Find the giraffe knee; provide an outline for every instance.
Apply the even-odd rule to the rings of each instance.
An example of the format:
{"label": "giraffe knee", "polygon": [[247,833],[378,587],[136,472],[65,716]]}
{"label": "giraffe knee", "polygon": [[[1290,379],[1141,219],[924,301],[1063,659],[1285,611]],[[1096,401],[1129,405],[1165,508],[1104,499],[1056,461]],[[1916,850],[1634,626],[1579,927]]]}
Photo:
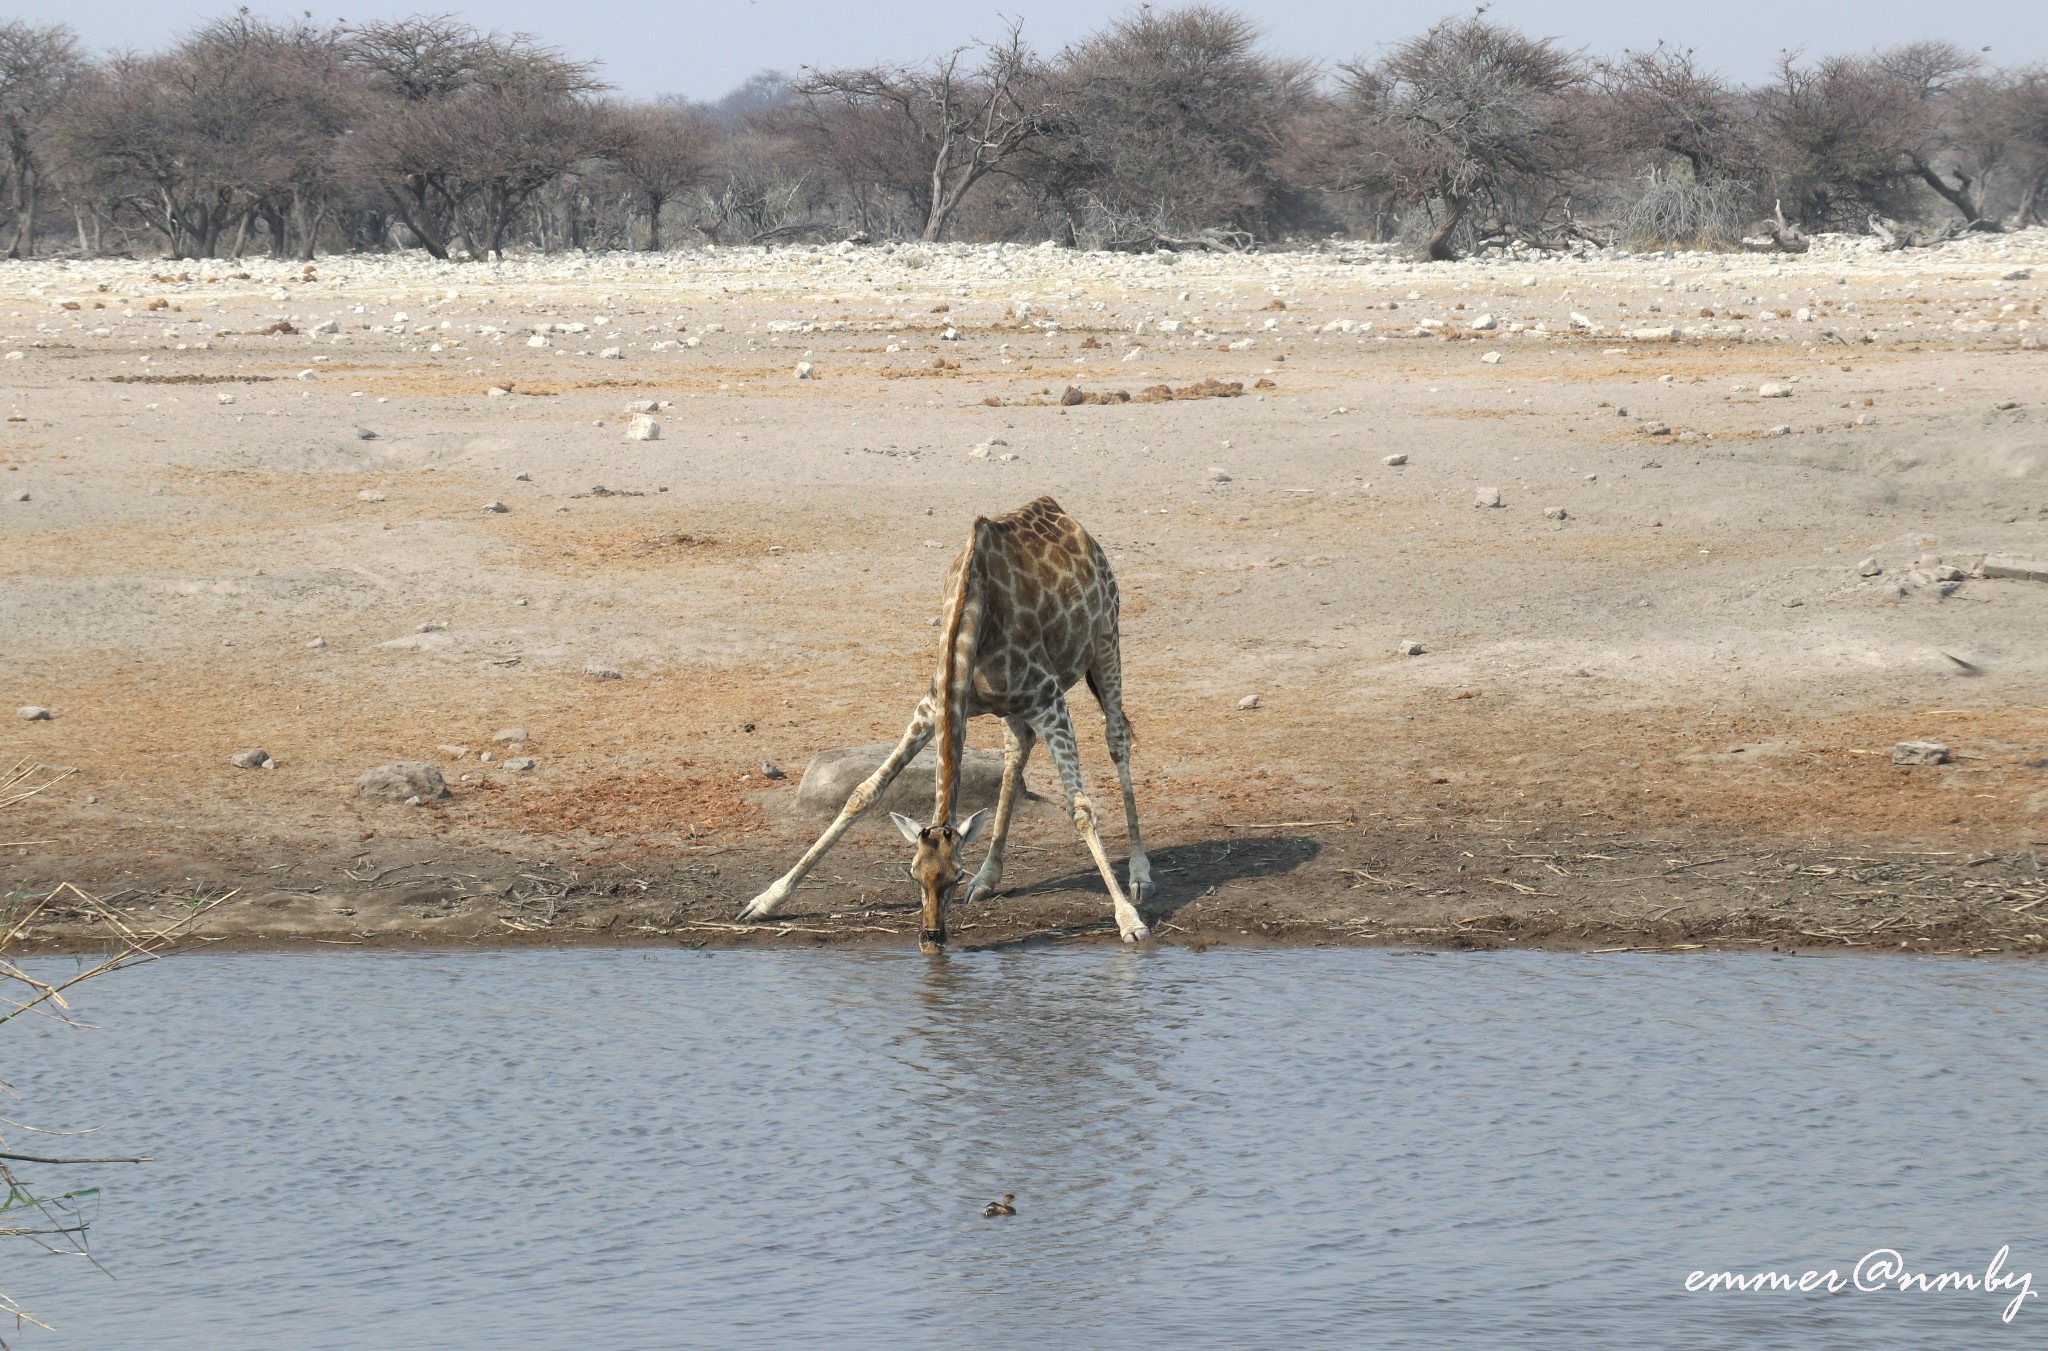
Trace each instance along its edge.
{"label": "giraffe knee", "polygon": [[1072,806],[1072,814],[1074,823],[1078,829],[1084,832],[1090,831],[1095,827],[1096,819],[1092,802],[1084,795],[1075,795]]}

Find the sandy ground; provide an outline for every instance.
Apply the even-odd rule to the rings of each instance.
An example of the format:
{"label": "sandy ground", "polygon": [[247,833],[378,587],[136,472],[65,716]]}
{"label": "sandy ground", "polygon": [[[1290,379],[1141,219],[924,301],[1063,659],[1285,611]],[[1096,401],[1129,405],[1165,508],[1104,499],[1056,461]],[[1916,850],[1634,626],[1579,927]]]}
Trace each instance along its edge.
{"label": "sandy ground", "polygon": [[[1693,254],[1415,266],[1370,249],[1168,261],[1009,247],[728,251],[450,265],[367,257],[299,264],[31,263],[0,268],[0,761],[45,790],[0,809],[0,885],[12,916],[64,880],[145,916],[234,892],[199,928],[224,943],[911,941],[903,846],[885,820],[858,828],[775,926],[741,931],[730,916],[807,842],[793,783],[817,750],[896,736],[929,675],[941,574],[972,519],[1051,492],[1105,544],[1123,586],[1126,683],[1163,940],[1623,946],[1847,945],[1958,952],[2048,950],[2048,583],[1969,576],[1986,555],[2048,556],[2048,231],[1896,255],[1833,239],[1799,259]],[[1061,813],[1042,803],[1021,816],[1003,898],[955,911],[956,942],[1115,941],[1105,896]],[[454,796],[417,808],[361,800],[356,776],[394,758],[438,762]],[[31,921],[29,941],[78,944],[100,931],[53,903]],[[1951,764],[1893,766],[1895,741],[1945,741]],[[1098,786],[1114,782],[1084,699],[1084,767]],[[661,400],[659,440],[625,439],[635,400]],[[1240,396],[1159,399],[1211,380]],[[276,767],[237,770],[229,756],[258,746]],[[1067,387],[1133,401],[1061,405]]]}

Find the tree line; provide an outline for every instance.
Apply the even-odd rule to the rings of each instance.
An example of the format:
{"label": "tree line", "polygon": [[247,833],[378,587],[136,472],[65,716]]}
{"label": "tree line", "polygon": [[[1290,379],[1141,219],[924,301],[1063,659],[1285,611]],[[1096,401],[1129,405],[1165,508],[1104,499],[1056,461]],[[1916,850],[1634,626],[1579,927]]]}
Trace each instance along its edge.
{"label": "tree line", "polygon": [[1852,57],[1785,54],[1761,84],[1736,84],[1671,44],[1602,58],[1476,15],[1446,19],[1381,53],[1327,67],[1265,50],[1257,23],[1237,11],[1202,6],[1134,10],[1051,55],[1033,49],[1020,26],[917,62],[758,75],[719,100],[609,98],[599,70],[527,35],[486,32],[448,14],[334,25],[235,14],[202,24],[162,52],[92,57],[66,26],[0,21],[0,236],[11,259],[56,252],[183,258],[421,249],[437,258],[482,258],[504,249],[662,249],[690,242],[1054,239],[1090,249],[1239,248],[1330,234],[1410,244],[1424,258],[1622,241],[1640,247],[1800,247],[1811,231],[1877,231],[1894,244],[2043,223],[2048,206],[2048,67],[2000,68],[1948,41],[1926,41]]}

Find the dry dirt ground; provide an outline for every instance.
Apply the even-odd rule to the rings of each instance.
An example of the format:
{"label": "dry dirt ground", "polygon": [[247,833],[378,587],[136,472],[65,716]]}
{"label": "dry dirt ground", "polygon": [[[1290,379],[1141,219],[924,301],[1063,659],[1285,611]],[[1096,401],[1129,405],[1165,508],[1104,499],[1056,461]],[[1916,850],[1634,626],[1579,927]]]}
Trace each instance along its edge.
{"label": "dry dirt ground", "polygon": [[[1965,577],[1986,554],[2048,556],[2048,231],[1900,254],[1832,238],[1802,258],[1684,254],[1419,266],[1354,247],[1245,257],[1107,257],[1019,247],[746,250],[445,265],[398,261],[9,264],[0,269],[0,775],[0,892],[30,944],[89,945],[105,928],[45,893],[68,881],[137,916],[169,916],[232,892],[198,927],[221,944],[913,941],[906,851],[885,819],[858,827],[775,926],[739,928],[731,915],[807,842],[793,783],[817,750],[894,737],[929,676],[941,574],[972,520],[1050,492],[1103,542],[1122,581],[1127,685],[1162,941],[1682,948],[1751,945],[2038,953],[2048,948],[2048,583]],[[1045,802],[1021,814],[1004,896],[954,913],[956,944],[1115,941],[1105,896],[1061,812]],[[395,758],[438,762],[454,794],[415,808],[357,798],[356,776]],[[1909,737],[1947,742],[1950,764],[1895,767],[1890,748]],[[1084,768],[1098,786],[1114,782],[1083,695]],[[628,403],[658,400],[659,440],[626,440]],[[495,731],[523,727],[534,769],[508,770]],[[258,746],[276,767],[241,770],[229,756]]]}

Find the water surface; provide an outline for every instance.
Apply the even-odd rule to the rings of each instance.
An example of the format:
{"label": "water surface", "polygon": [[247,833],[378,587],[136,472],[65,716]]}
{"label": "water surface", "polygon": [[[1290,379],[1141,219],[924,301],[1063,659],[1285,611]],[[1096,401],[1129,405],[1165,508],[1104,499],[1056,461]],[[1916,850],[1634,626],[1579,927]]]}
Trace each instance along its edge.
{"label": "water surface", "polygon": [[[2035,1053],[2048,1013],[2048,966],[1959,962],[1325,951],[915,954],[584,951],[479,954],[184,956],[127,972],[80,991],[95,1032],[13,1025],[4,1035],[15,1120],[104,1128],[81,1153],[157,1153],[154,1166],[65,1170],[62,1183],[104,1185],[92,1246],[113,1275],[9,1245],[3,1287],[60,1326],[17,1339],[26,1348],[407,1348],[893,1346],[1866,1347],[2040,1343],[2048,1312],[2036,1299],[2008,1326],[1994,1294],[1685,1294],[1689,1270],[1849,1268],[1871,1248],[1898,1248],[1918,1270],[1981,1269],[2003,1243],[2048,1293],[2048,1082]],[[984,1221],[979,1206],[1005,1190],[1019,1194],[1016,1219]]]}

